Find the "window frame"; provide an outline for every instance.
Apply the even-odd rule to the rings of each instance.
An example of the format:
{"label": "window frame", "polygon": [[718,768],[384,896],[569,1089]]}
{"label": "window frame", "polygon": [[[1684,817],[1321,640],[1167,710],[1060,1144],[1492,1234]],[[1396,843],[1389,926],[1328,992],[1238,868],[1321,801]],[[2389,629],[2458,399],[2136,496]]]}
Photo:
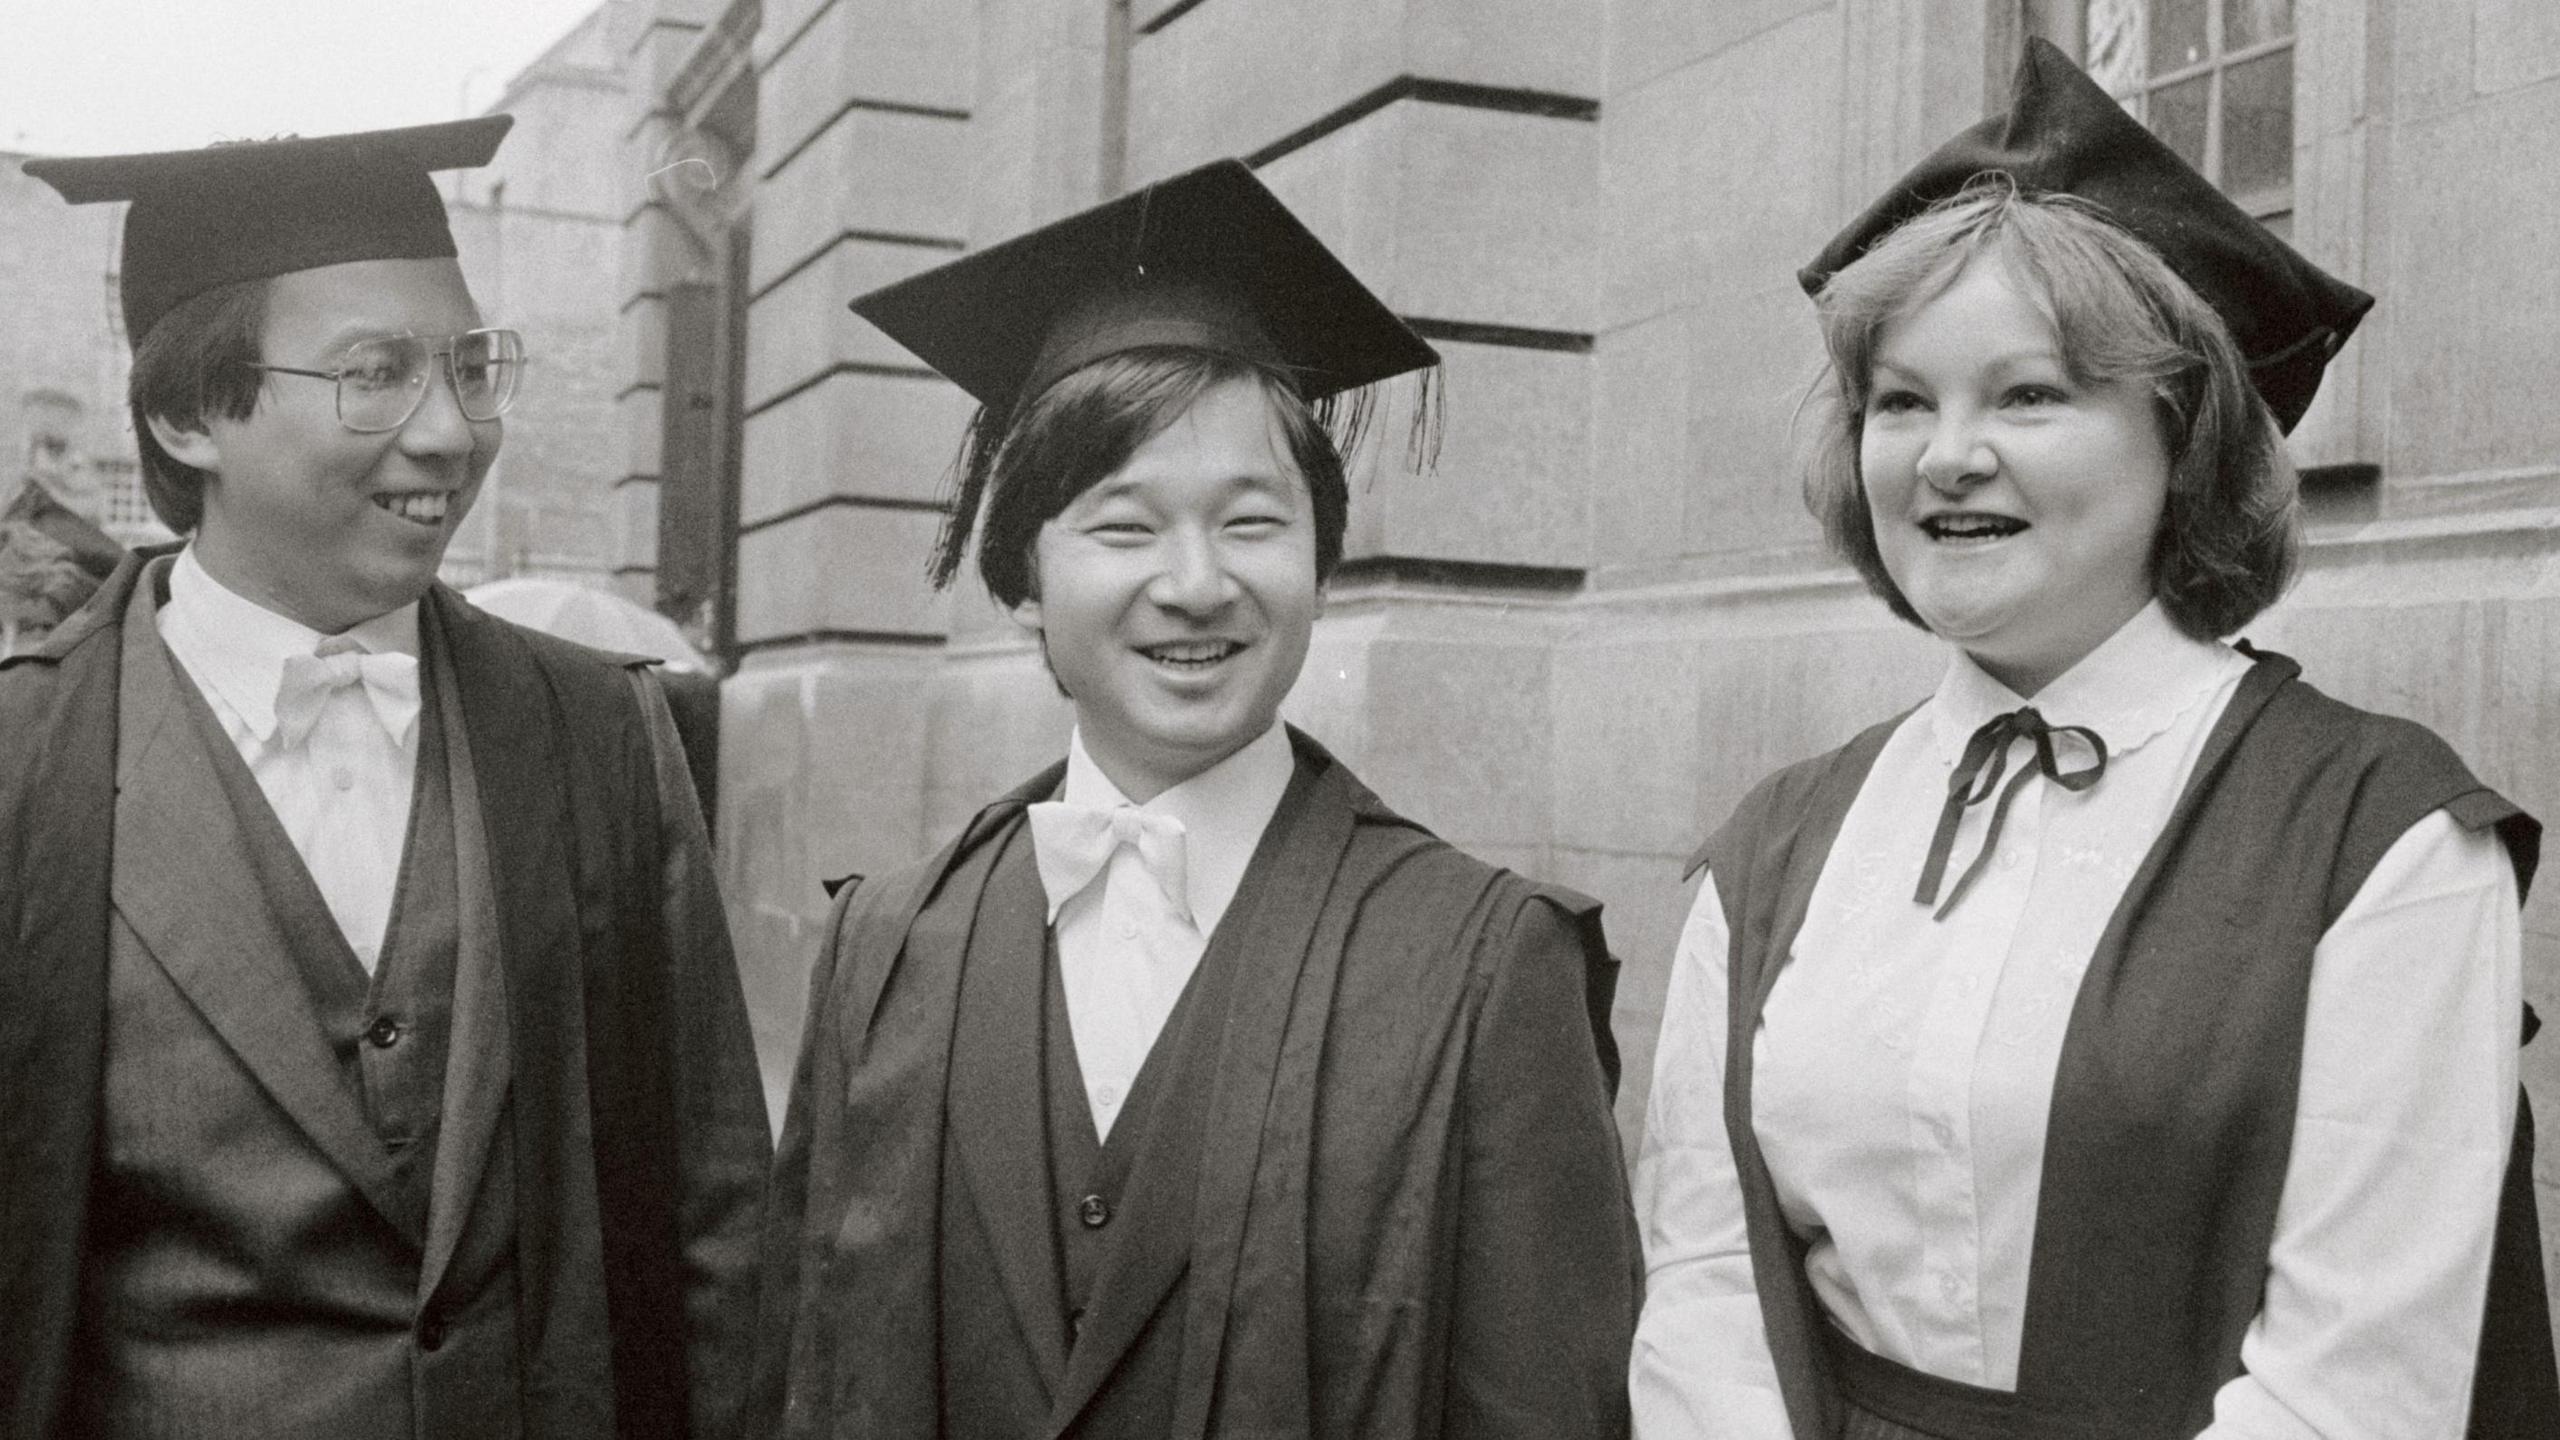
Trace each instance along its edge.
{"label": "window frame", "polygon": [[[2225,186],[2226,81],[2231,70],[2278,53],[2299,54],[2301,21],[2297,2],[2291,28],[2283,35],[2230,51],[2224,48],[2229,0],[2205,0],[2206,49],[2201,59],[2158,74],[2149,73],[2148,26],[2156,20],[2161,0],[2132,0],[2142,7],[2146,38],[2141,59],[2146,71],[2129,91],[2109,90],[2148,129],[2151,95],[2201,77],[2207,78],[2202,174],[2248,213],[2288,237],[2297,202],[2298,182],[2291,145],[2288,149],[2282,183],[2239,194]],[[2079,63],[2086,63],[2089,10],[2093,0],[2015,0],[2005,8],[2014,19],[2016,36],[2039,35],[2058,44]],[[2300,120],[2298,62],[2288,69],[2294,80],[2286,96],[2289,131]],[[2014,44],[2000,48],[2014,55]]]}

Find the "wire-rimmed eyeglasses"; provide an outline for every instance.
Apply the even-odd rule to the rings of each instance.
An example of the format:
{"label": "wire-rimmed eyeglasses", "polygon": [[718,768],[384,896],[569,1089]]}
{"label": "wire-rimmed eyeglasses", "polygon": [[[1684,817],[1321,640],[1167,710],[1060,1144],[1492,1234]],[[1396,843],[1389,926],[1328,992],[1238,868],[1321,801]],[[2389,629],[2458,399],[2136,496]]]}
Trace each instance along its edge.
{"label": "wire-rimmed eyeglasses", "polygon": [[476,329],[448,337],[405,335],[369,338],[348,347],[334,369],[313,369],[244,361],[253,370],[332,380],[336,388],[336,415],[343,426],[360,434],[399,430],[419,409],[439,359],[464,418],[476,422],[495,420],[512,405],[526,357],[520,335],[511,329]]}

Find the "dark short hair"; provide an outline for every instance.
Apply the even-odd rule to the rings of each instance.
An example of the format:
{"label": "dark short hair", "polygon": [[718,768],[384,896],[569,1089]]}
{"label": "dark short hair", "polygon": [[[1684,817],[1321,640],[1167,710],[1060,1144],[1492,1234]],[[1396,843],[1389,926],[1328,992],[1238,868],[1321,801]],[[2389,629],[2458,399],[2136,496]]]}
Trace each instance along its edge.
{"label": "dark short hair", "polygon": [[1306,483],[1312,501],[1317,579],[1327,578],[1340,558],[1347,513],[1347,483],[1343,458],[1365,422],[1366,391],[1309,404],[1285,371],[1223,352],[1159,345],[1112,354],[1075,370],[1001,417],[983,409],[973,423],[958,463],[958,492],[930,564],[930,576],[937,588],[949,585],[967,552],[974,528],[979,571],[993,599],[1008,608],[1038,595],[1035,550],[1039,530],[1085,491],[1120,470],[1136,452],[1210,390],[1233,379],[1254,381],[1268,400],[1286,450]]}
{"label": "dark short hair", "polygon": [[2219,315],[2151,249],[2088,204],[2068,196],[2024,194],[1995,174],[1911,219],[1831,278],[1814,299],[1829,359],[1828,384],[1817,382],[1814,430],[1803,456],[1804,497],[1831,545],[1901,619],[1927,628],[1882,563],[1860,474],[1862,432],[1877,348],[1886,327],[1942,294],[1976,261],[1998,262],[2053,322],[2067,371],[2080,384],[2135,380],[2151,385],[2172,470],[2150,567],[2152,592],[2183,633],[2205,640],[2233,634],[2282,595],[2298,568],[2301,526],[2298,481],[2276,419],[2251,385],[2245,360]]}
{"label": "dark short hair", "polygon": [[173,458],[154,438],[148,422],[153,416],[188,430],[201,429],[210,418],[244,419],[253,412],[259,400],[264,376],[250,365],[262,359],[270,282],[260,278],[240,281],[198,294],[169,310],[136,342],[128,390],[146,497],[159,520],[177,534],[189,534],[201,520],[206,472]]}

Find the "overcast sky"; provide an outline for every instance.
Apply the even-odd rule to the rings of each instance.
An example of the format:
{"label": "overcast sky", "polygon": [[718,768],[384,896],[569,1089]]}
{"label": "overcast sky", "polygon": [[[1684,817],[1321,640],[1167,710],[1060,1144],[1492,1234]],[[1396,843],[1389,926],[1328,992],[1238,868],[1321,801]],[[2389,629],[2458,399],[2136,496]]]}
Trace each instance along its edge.
{"label": "overcast sky", "polygon": [[597,7],[601,0],[0,0],[0,149],[39,153],[85,154],[191,148],[219,139],[322,134],[451,119],[480,112],[494,102],[505,81]]}

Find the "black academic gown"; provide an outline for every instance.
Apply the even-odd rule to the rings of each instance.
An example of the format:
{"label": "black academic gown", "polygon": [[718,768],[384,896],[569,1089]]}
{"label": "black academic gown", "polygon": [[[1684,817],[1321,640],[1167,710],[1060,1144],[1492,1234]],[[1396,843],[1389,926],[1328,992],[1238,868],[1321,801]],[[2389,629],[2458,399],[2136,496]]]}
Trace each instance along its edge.
{"label": "black academic gown", "polygon": [[[1056,792],[1058,767],[985,810],[939,855],[842,896],[813,978],[811,1019],[769,1207],[760,1392],[782,1408],[780,1434],[914,1440],[946,1435],[947,1346],[1014,1347],[1039,1436],[1101,1435],[1121,1416],[1147,1416],[1151,1435],[1579,1438],[1621,1435],[1640,1264],[1609,1100],[1606,1020],[1610,973],[1593,903],[1476,862],[1392,813],[1314,742],[1292,731],[1299,770],[1202,965],[1228,975],[1214,1024],[1168,1027],[1197,1044],[1161,1097],[1194,1113],[1142,1149],[1080,1324],[1063,1326],[1036,1054],[1002,1065],[952,1064],[979,926],[1023,927],[981,901],[1029,802]],[[1011,1308],[1004,1320],[944,1292],[947,1246],[983,1246]],[[989,1223],[960,1230],[945,1196],[965,1185]],[[1036,985],[1037,956],[1014,983]]]}
{"label": "black academic gown", "polygon": [[[446,741],[469,750],[473,780],[453,793],[478,819],[456,824],[464,959],[455,981],[456,1043],[429,1214],[402,1203],[296,982],[274,897],[243,883],[237,815],[206,768],[168,762],[183,722],[167,699],[137,708],[127,659],[144,556],[136,556],[39,650],[0,661],[0,1097],[0,1385],[0,1438],[56,1440],[73,1388],[99,1153],[112,953],[155,967],[202,1019],[188,1041],[205,1060],[207,1099],[255,1090],[273,1101],[260,1143],[293,1147],[299,1172],[354,1186],[385,1234],[364,1263],[415,1268],[414,1324],[362,1342],[411,1348],[429,1370],[468,1345],[470,1314],[445,1306],[500,1176],[511,1191],[513,1394],[485,1399],[488,1432],[577,1440],[737,1435],[752,1311],[756,1236],[768,1135],[738,981],[679,745],[647,684],[606,657],[493,620],[438,586],[420,616],[450,661]],[[266,1367],[321,1375],[347,1334],[278,1335]],[[273,1325],[253,1294],[206,1324]],[[311,1262],[345,1268],[349,1246]],[[117,786],[120,752],[135,783]]]}

